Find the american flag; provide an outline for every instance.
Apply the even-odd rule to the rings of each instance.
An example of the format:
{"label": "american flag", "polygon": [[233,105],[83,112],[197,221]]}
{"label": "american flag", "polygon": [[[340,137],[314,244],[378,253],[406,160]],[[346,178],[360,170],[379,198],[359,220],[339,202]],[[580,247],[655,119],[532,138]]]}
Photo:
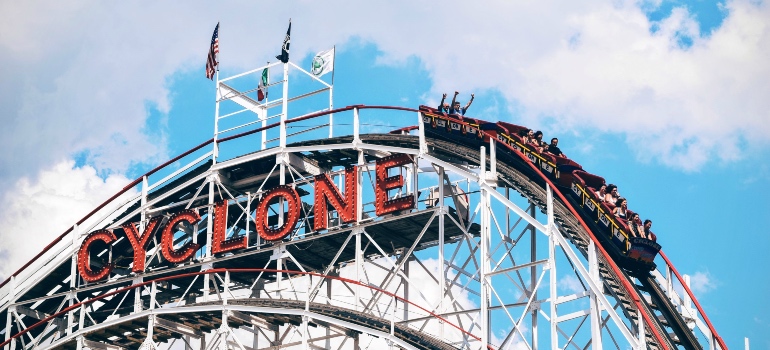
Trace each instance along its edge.
{"label": "american flag", "polygon": [[216,57],[219,51],[218,42],[218,37],[219,23],[218,23],[213,33],[212,37],[206,65],[206,78],[213,80],[215,73],[215,68],[218,64]]}

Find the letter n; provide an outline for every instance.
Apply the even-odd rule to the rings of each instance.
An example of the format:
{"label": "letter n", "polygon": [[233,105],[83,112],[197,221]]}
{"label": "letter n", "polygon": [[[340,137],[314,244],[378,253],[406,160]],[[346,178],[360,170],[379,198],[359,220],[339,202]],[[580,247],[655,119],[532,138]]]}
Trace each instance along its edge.
{"label": "letter n", "polygon": [[314,189],[315,193],[314,206],[314,229],[319,230],[327,228],[328,219],[327,212],[327,201],[337,211],[341,221],[344,223],[354,222],[357,218],[357,195],[358,169],[355,165],[345,168],[345,193],[344,200],[339,190],[333,183],[328,174],[322,174],[315,176],[315,180]]}

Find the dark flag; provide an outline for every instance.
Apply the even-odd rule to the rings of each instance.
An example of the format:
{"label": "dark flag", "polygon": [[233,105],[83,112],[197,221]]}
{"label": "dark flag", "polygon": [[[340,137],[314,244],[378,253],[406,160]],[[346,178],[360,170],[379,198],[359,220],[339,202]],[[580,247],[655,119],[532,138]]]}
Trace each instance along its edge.
{"label": "dark flag", "polygon": [[284,63],[288,63],[289,61],[289,54],[290,38],[291,24],[291,20],[283,43],[282,50],[280,55],[276,56],[277,59]]}
{"label": "dark flag", "polygon": [[219,51],[218,42],[218,35],[219,23],[218,23],[213,33],[212,37],[206,65],[206,77],[213,80],[215,73],[216,69],[215,69],[218,64],[216,57]]}

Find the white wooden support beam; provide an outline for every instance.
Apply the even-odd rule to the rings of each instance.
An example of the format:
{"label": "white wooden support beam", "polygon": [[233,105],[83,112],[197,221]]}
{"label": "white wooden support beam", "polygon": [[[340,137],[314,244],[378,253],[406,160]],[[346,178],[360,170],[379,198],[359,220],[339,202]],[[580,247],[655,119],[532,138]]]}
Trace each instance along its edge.
{"label": "white wooden support beam", "polygon": [[640,309],[638,309],[637,321],[638,329],[638,349],[641,350],[645,350],[647,349],[644,323],[643,315],[643,311],[640,307]]}
{"label": "white wooden support beam", "polygon": [[317,165],[311,162],[309,162],[307,158],[299,156],[293,153],[288,153],[288,161],[291,166],[296,170],[306,172],[313,175],[318,175],[322,173],[321,168]]}
{"label": "white wooden support beam", "polygon": [[154,322],[154,326],[155,326],[188,336],[198,338],[199,338],[205,335],[201,331],[190,326],[172,321],[164,318],[156,317]]}
{"label": "white wooden support beam", "polygon": [[559,336],[558,329],[558,323],[557,304],[558,292],[557,287],[558,283],[556,265],[556,248],[559,244],[556,237],[560,233],[554,228],[553,209],[553,196],[550,187],[547,187],[547,218],[548,222],[547,226],[547,233],[549,237],[549,261],[550,293],[549,297],[550,303],[550,330],[551,348],[559,348],[558,341]]}
{"label": "white wooden support beam", "polygon": [[490,138],[489,146],[490,154],[490,171],[488,175],[488,180],[493,181],[493,186],[496,186],[497,182],[497,175],[496,152],[496,143],[494,139]]}
{"label": "white wooden support beam", "polygon": [[417,111],[417,115],[418,129],[419,149],[419,153],[422,154],[428,153],[428,151],[425,134],[425,130],[422,112]]}
{"label": "white wooden support beam", "polygon": [[285,63],[283,65],[284,81],[283,86],[282,107],[282,111],[280,125],[280,148],[283,149],[286,147],[286,123],[288,112],[288,91],[289,65]]}
{"label": "white wooden support beam", "polygon": [[[490,340],[490,320],[488,307],[491,296],[490,287],[487,275],[489,271],[489,241],[491,237],[491,221],[489,194],[489,189],[481,189],[481,209],[480,256],[480,289],[481,294],[480,303],[480,315],[481,349],[486,349]],[[480,153],[479,178],[480,183],[485,184],[487,180],[486,161],[486,150],[484,146],[480,146]]]}
{"label": "white wooden support beam", "polygon": [[353,110],[353,115],[354,119],[353,124],[353,144],[354,148],[359,144],[361,143],[360,136],[360,125],[359,108],[355,107]]}
{"label": "white wooden support beam", "polygon": [[123,350],[126,348],[116,345],[112,344],[93,341],[86,339],[83,337],[79,337],[79,339],[82,338],[82,345],[89,349],[96,350]]}
{"label": "white wooden support beam", "polygon": [[[355,241],[355,257],[354,261],[355,267],[355,277],[357,282],[361,282],[363,275],[363,267],[362,236],[362,230],[361,228],[354,229]],[[355,288],[355,298],[354,303],[356,311],[359,311],[360,305],[360,300],[361,288],[362,288],[360,284],[356,284],[354,288]]]}
{"label": "white wooden support beam", "polygon": [[268,323],[264,320],[256,316],[251,315],[240,311],[234,310],[228,310],[229,317],[237,320],[241,322],[249,323],[255,326],[269,330],[274,331],[280,329],[276,324]]}
{"label": "white wooden support beam", "polygon": [[[133,306],[134,311],[132,312],[136,313],[141,312],[143,307],[142,304],[141,295],[143,287],[138,287],[140,288],[134,288],[133,292],[134,296],[134,308]],[[143,277],[141,276],[137,276],[133,278],[133,284],[136,285],[143,283]]]}
{"label": "white wooden support beam", "polygon": [[[439,298],[437,310],[438,314],[443,314],[444,310],[444,299],[446,283],[445,259],[444,254],[445,237],[444,236],[445,215],[447,211],[445,207],[445,187],[444,182],[445,172],[444,168],[439,166],[438,171],[439,184],[438,189],[439,194],[438,203],[439,208],[440,211],[438,219],[439,227],[438,233],[439,237],[438,250],[439,272],[438,281],[439,281],[438,296]],[[439,334],[440,338],[444,339],[444,321],[442,317],[439,321]],[[396,306],[394,298],[394,308]]]}
{"label": "white wooden support beam", "polygon": [[[590,311],[591,341],[592,349],[598,350],[602,350],[602,338],[601,334],[602,314],[601,304],[598,302],[596,293],[589,289],[589,301]],[[588,250],[589,278],[595,283],[600,286],[603,286],[599,270],[597,248],[594,241],[590,239]]]}
{"label": "white wooden support beam", "polygon": [[[12,338],[11,337],[12,315],[15,311],[15,305],[10,305],[7,310],[7,316],[5,330],[5,342]],[[15,276],[11,276],[10,289],[11,295],[14,291],[15,285]],[[12,341],[10,344],[5,346],[3,350],[15,349],[15,345]],[[13,300],[13,294],[9,300]]]}

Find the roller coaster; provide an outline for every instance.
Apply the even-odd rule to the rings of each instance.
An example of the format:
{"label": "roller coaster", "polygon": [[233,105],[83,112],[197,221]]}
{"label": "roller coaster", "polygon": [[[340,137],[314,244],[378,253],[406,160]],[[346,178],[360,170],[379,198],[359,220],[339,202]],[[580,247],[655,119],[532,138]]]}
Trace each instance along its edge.
{"label": "roller coaster", "polygon": [[288,95],[288,68],[303,70],[287,62],[280,99],[261,102],[249,97],[255,90],[247,87],[263,67],[217,81],[215,136],[136,179],[76,223],[0,285],[0,347],[7,349],[277,349],[282,348],[551,349],[727,349],[690,289],[688,279],[679,274],[657,243],[632,237],[628,228],[592,192],[605,180],[583,169],[576,161],[539,152],[515,136],[523,126],[444,114],[430,107],[352,106],[324,109],[289,117],[289,103],[331,92],[333,87],[315,78],[322,88]]}

